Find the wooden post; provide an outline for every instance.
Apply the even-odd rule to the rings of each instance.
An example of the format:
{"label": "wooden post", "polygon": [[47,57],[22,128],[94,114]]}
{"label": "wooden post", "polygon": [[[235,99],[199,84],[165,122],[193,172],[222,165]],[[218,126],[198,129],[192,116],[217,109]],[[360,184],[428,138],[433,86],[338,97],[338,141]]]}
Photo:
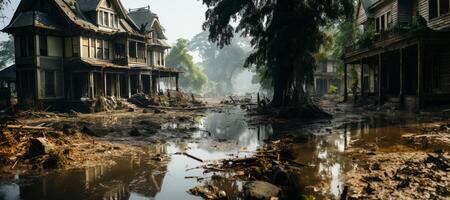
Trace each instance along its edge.
{"label": "wooden post", "polygon": [[360,76],[360,80],[361,84],[360,82],[361,94],[361,99],[364,95],[364,70],[363,61],[361,58],[360,63],[360,71],[361,71]]}
{"label": "wooden post", "polygon": [[399,95],[400,107],[403,107],[404,91],[404,73],[405,73],[404,64],[403,48],[400,48],[400,65],[399,63],[400,71],[400,76]]}
{"label": "wooden post", "polygon": [[348,64],[345,63],[344,66],[344,101],[345,103],[348,99],[348,73],[347,75],[348,71]]}
{"label": "wooden post", "polygon": [[176,86],[176,91],[179,91],[179,74],[177,73],[175,78]]}
{"label": "wooden post", "polygon": [[126,74],[127,78],[127,91],[128,97],[126,98],[131,98],[131,81],[130,74],[129,72]]}
{"label": "wooden post", "polygon": [[115,74],[116,78],[116,89],[115,87],[116,91],[116,97],[120,98],[121,94],[120,93],[120,74],[118,73]]}
{"label": "wooden post", "polygon": [[96,98],[95,97],[95,93],[94,80],[94,76],[93,72],[89,72],[89,84],[88,89],[89,87],[89,93],[90,99]]}
{"label": "wooden post", "polygon": [[138,93],[142,93],[143,91],[142,75],[142,74],[140,71],[138,74]]}
{"label": "wooden post", "polygon": [[382,103],[383,96],[382,91],[382,57],[381,52],[378,56],[378,97],[379,99],[378,102],[380,106]]}
{"label": "wooden post", "polygon": [[422,75],[423,69],[423,59],[424,59],[422,54],[423,44],[419,41],[417,50],[418,55],[417,59],[418,57],[417,63],[418,61],[418,69],[417,75],[418,73],[418,79],[417,84],[418,82],[417,89],[417,109],[421,109],[421,108],[423,105],[423,73]]}
{"label": "wooden post", "polygon": [[104,94],[105,98],[108,94],[107,93],[107,75],[104,71],[103,74],[104,85],[103,86]]}

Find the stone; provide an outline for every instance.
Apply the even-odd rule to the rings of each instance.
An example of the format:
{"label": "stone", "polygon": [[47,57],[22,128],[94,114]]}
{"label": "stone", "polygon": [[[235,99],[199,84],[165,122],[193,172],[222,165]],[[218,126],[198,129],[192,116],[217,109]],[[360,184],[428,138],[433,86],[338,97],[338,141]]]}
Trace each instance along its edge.
{"label": "stone", "polygon": [[246,198],[262,200],[269,200],[273,197],[277,197],[281,194],[281,189],[278,187],[270,183],[262,181],[251,181],[253,182],[249,182],[244,185],[244,193],[246,197]]}
{"label": "stone", "polygon": [[137,137],[142,135],[139,131],[139,130],[135,128],[136,129],[131,130],[129,133],[129,135],[133,137]]}
{"label": "stone", "polygon": [[48,154],[53,150],[55,149],[55,146],[49,141],[45,138],[41,137],[39,138],[34,138],[30,140],[30,144],[29,148],[28,153],[29,156],[34,157],[43,155]]}

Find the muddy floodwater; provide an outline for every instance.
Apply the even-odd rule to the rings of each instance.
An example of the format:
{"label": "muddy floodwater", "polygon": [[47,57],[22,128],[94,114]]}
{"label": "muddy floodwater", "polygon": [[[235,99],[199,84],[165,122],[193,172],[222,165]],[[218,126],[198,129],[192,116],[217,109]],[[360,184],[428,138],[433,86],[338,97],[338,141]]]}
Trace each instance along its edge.
{"label": "muddy floodwater", "polygon": [[[411,148],[433,149],[426,146],[417,147],[406,143],[400,138],[404,134],[411,133],[418,130],[407,125],[421,126],[416,118],[380,115],[368,117],[342,115],[330,121],[321,121],[316,123],[265,124],[249,125],[244,111],[237,107],[228,109],[208,111],[204,117],[196,119],[195,128],[188,133],[193,135],[188,139],[175,139],[159,144],[150,144],[142,148],[143,155],[114,158],[117,164],[111,167],[101,166],[94,166],[83,169],[62,171],[50,171],[44,174],[17,174],[3,177],[0,182],[0,200],[13,200],[20,199],[29,200],[44,199],[48,200],[71,199],[130,199],[134,200],[147,199],[202,199],[187,192],[197,185],[205,183],[216,185],[227,193],[229,199],[241,199],[238,191],[242,190],[242,182],[223,179],[218,180],[212,179],[213,173],[206,172],[200,167],[203,163],[179,153],[185,152],[203,160],[215,160],[236,157],[247,157],[266,141],[285,135],[304,135],[303,139],[294,147],[298,153],[294,159],[309,166],[301,170],[299,191],[321,198],[338,198],[343,189],[344,182],[343,175],[357,165],[344,153],[350,145],[364,146],[368,149],[375,148],[387,151],[396,150],[407,150]],[[179,123],[164,124],[162,131],[169,130],[178,130],[187,124]],[[157,160],[149,156],[157,154],[168,159]]]}

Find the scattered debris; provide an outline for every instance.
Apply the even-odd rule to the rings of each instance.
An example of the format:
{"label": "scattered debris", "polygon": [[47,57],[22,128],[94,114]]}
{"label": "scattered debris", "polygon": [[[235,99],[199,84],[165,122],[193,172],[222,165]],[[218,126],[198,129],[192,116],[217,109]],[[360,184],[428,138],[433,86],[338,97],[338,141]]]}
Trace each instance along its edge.
{"label": "scattered debris", "polygon": [[225,191],[221,190],[217,187],[212,185],[207,185],[203,186],[197,186],[191,189],[190,190],[191,194],[198,196],[200,196],[206,199],[211,200],[221,199],[225,199],[227,196]]}
{"label": "scattered debris", "polygon": [[281,194],[281,189],[278,187],[270,183],[262,181],[251,181],[253,182],[249,182],[244,185],[244,193],[246,197],[247,198],[261,200],[270,200],[274,198],[272,197],[277,197]]}

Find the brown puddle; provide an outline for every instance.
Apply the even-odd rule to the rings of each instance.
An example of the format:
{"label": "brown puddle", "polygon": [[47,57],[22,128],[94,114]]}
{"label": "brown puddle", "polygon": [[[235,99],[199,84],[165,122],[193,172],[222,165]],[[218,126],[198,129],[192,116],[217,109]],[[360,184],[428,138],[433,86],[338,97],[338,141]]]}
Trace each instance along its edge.
{"label": "brown puddle", "polygon": [[[18,175],[0,180],[0,199],[8,200],[25,199],[131,199],[135,200],[146,199],[202,199],[188,193],[189,189],[205,183],[216,185],[228,194],[229,199],[242,199],[238,192],[242,189],[243,182],[229,181],[225,179],[217,180],[211,179],[212,173],[206,173],[199,167],[202,163],[183,155],[176,155],[177,152],[185,152],[205,160],[217,160],[237,155],[241,157],[250,156],[265,140],[288,134],[295,135],[305,135],[304,140],[292,146],[296,161],[310,165],[301,170],[301,175],[298,181],[301,186],[300,191],[305,194],[314,195],[317,199],[328,198],[338,198],[343,189],[344,174],[356,166],[345,152],[351,146],[363,147],[368,150],[373,149],[380,151],[408,151],[418,148],[428,150],[439,148],[413,144],[402,139],[403,134],[415,133],[420,132],[420,127],[429,126],[429,123],[417,123],[418,119],[399,116],[378,115],[365,118],[356,118],[352,120],[346,120],[346,116],[335,119],[329,123],[324,123],[304,125],[269,125],[249,126],[246,121],[245,112],[236,107],[222,112],[209,112],[206,117],[199,119],[190,140],[173,140],[165,144],[156,145],[143,149],[142,155],[135,157],[116,158],[117,165],[110,168],[97,166],[79,170],[63,171],[52,171],[45,175],[39,174]],[[156,161],[147,155],[156,153],[169,156],[167,161]],[[179,123],[165,124],[163,129],[183,129],[185,125]],[[100,126],[109,126],[104,121]],[[131,121],[126,123],[132,125]]]}

